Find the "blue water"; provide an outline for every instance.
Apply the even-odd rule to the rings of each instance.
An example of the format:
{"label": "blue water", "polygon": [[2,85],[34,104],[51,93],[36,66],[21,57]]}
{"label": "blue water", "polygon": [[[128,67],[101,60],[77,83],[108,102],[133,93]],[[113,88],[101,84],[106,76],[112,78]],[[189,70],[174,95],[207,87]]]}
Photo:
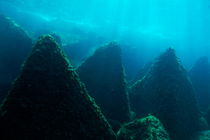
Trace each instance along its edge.
{"label": "blue water", "polygon": [[[137,64],[137,67],[141,67],[145,63],[150,61],[157,56],[167,48],[172,47],[176,49],[178,57],[179,57],[186,68],[190,68],[199,56],[210,56],[210,43],[209,39],[210,33],[210,4],[209,0],[146,0],[148,1],[142,0],[61,0],[63,1],[55,0],[1,0],[0,5],[0,12],[13,18],[27,30],[33,33],[38,32],[42,29],[49,30],[62,34],[63,40],[68,43],[70,39],[67,37],[73,25],[86,32],[90,31],[105,38],[104,42],[115,40],[122,43],[126,47],[125,51],[135,47],[135,57],[142,60],[141,64]],[[71,41],[77,40],[77,37],[73,36]]]}

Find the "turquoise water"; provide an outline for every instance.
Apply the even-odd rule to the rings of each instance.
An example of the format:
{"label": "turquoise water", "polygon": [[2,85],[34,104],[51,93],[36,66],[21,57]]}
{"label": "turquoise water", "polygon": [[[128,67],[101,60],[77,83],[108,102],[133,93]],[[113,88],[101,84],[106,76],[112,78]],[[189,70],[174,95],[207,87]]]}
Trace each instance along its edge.
{"label": "turquoise water", "polygon": [[[191,66],[192,62],[189,62],[203,55],[209,55],[209,48],[210,44],[208,40],[210,33],[209,23],[210,19],[209,12],[210,14],[209,6],[210,4],[208,0],[169,0],[171,1],[163,0],[149,0],[145,1],[141,0],[72,0],[64,0],[60,1],[56,0],[11,0],[9,1],[1,1],[1,8],[5,13],[9,13],[16,17],[20,17],[17,12],[30,14],[48,21],[57,19],[81,24],[87,28],[94,28],[93,30],[100,29],[96,31],[103,34],[115,36],[111,39],[119,39],[120,37],[128,32],[135,32],[135,36],[145,37],[147,39],[153,38],[166,41],[168,42],[167,46],[162,46],[164,49],[170,45],[176,49],[179,55],[187,66]],[[147,46],[148,49],[156,51],[156,46]],[[137,45],[140,47],[144,48],[144,46]],[[157,48],[161,49],[162,52],[162,48]]]}

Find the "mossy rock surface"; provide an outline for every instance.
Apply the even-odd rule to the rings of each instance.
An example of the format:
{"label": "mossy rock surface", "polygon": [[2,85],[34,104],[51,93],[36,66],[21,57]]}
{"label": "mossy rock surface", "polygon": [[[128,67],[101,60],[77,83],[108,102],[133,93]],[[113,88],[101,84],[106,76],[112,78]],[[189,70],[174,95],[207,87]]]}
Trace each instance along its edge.
{"label": "mossy rock surface", "polygon": [[88,94],[73,68],[58,45],[52,37],[47,35],[40,38],[34,46],[31,54],[25,62],[21,73],[15,82],[8,96],[0,109],[0,133],[1,139],[10,140],[61,140],[115,140],[115,135],[110,126],[101,112],[100,108],[96,105],[94,101]]}
{"label": "mossy rock surface", "polygon": [[142,79],[138,81],[132,86],[130,96],[130,100],[132,109],[136,112],[137,116],[144,116],[148,114],[153,114],[159,118],[170,135],[171,138],[176,140],[189,139],[189,137],[199,129],[199,123],[200,113],[198,109],[195,97],[195,93],[193,87],[185,69],[182,66],[177,58],[174,50],[170,48],[165,52],[155,61],[151,67],[149,72]]}
{"label": "mossy rock surface", "polygon": [[111,120],[110,122],[118,121],[120,123],[124,122],[129,121],[130,117],[130,113],[128,97],[127,93],[126,82],[124,78],[124,72],[122,64],[121,55],[121,49],[117,43],[113,42],[112,42],[96,50],[94,54],[87,59],[77,70],[79,75],[81,79],[85,84],[92,97],[95,98],[97,104],[102,108],[102,112],[104,113],[107,118]]}
{"label": "mossy rock surface", "polygon": [[138,119],[137,119],[133,121],[122,126],[122,128],[118,131],[117,136],[117,140],[170,140],[168,133],[167,133],[162,124],[157,118],[151,115],[148,116],[144,118]]}

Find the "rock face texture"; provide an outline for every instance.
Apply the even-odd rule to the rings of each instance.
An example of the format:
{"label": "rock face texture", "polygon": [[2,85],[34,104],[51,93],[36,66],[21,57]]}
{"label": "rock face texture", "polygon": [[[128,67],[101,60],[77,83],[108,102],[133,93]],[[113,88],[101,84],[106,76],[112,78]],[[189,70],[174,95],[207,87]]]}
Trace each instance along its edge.
{"label": "rock face texture", "polygon": [[199,125],[199,119],[200,115],[197,107],[193,88],[185,70],[180,64],[177,58],[173,49],[169,49],[159,57],[154,63],[145,77],[141,80],[136,82],[133,86],[131,90],[130,98],[131,104],[132,109],[137,113],[137,116],[143,116],[147,114],[151,113],[158,117],[161,121],[169,133],[171,138],[179,140],[185,139],[189,139],[192,133],[193,133],[198,129]]}
{"label": "rock face texture", "polygon": [[14,22],[10,19],[1,15],[0,16],[0,65],[0,78],[1,76],[0,83],[0,103],[7,94],[8,90],[11,85],[11,83],[17,76],[20,71],[21,66],[23,62],[28,55],[31,50],[32,45],[32,41],[25,31]]}
{"label": "rock face texture", "polygon": [[69,63],[59,46],[51,36],[43,36],[38,40],[33,49],[31,54],[25,62],[21,73],[15,82],[8,96],[0,109],[0,135],[2,139],[14,140],[18,139],[25,140],[37,140],[41,139],[60,140],[68,140],[66,139],[75,140],[115,140],[115,135],[99,108],[88,94],[86,90],[80,81],[77,75]]}
{"label": "rock face texture", "polygon": [[208,108],[210,105],[210,71],[210,65],[208,59],[208,57],[201,57],[195,64],[192,69],[191,69],[189,73],[190,73],[191,80],[194,88],[195,89],[196,97],[199,107],[201,111],[206,112]]}
{"label": "rock face texture", "polygon": [[105,116],[109,118],[110,122],[121,123],[127,121],[129,121],[129,117],[130,115],[128,97],[127,93],[126,84],[124,77],[124,72],[121,59],[121,50],[119,46],[114,42],[113,42],[109,44],[96,50],[94,54],[90,57],[78,68],[78,72],[81,79],[86,85],[87,88],[93,98],[95,98],[96,102],[102,109],[102,111],[105,115]]}
{"label": "rock face texture", "polygon": [[170,140],[168,133],[167,133],[162,124],[156,117],[150,115],[146,117],[141,119],[137,119],[122,126],[120,130],[118,131],[117,136],[117,140]]}

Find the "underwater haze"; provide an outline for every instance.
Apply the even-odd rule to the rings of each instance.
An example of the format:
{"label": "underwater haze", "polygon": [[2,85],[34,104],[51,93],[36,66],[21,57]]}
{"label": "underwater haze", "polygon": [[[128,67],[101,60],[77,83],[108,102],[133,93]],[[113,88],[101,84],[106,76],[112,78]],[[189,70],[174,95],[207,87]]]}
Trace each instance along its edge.
{"label": "underwater haze", "polygon": [[21,139],[32,140],[44,139],[49,140],[157,140],[210,140],[210,16],[210,0],[0,0],[0,137],[4,140],[17,140]]}
{"label": "underwater haze", "polygon": [[171,47],[175,48],[178,53],[179,57],[183,58],[182,60],[186,65],[188,67],[192,66],[192,62],[196,60],[199,56],[205,55],[209,56],[209,44],[208,39],[210,32],[209,25],[210,19],[209,15],[210,11],[210,4],[209,0],[172,0],[168,1],[164,0],[149,0],[145,1],[141,0],[70,0],[64,0],[60,1],[56,0],[1,0],[0,10],[6,15],[10,15],[14,18],[18,18],[18,22],[28,22],[22,24],[31,24],[25,26],[36,26],[37,22],[33,20],[37,20],[55,21],[56,26],[61,26],[64,28],[69,25],[62,22],[64,21],[78,24],[84,28],[91,28],[91,30],[100,34],[110,37],[110,40],[122,40],[128,37],[127,42],[133,39],[134,41],[142,39],[150,42],[156,41],[161,42],[165,42],[165,44],[160,46],[150,44],[145,46],[140,44],[130,44],[130,47],[136,47],[141,51],[145,51],[149,55],[153,55],[153,52],[161,51],[170,46]]}

